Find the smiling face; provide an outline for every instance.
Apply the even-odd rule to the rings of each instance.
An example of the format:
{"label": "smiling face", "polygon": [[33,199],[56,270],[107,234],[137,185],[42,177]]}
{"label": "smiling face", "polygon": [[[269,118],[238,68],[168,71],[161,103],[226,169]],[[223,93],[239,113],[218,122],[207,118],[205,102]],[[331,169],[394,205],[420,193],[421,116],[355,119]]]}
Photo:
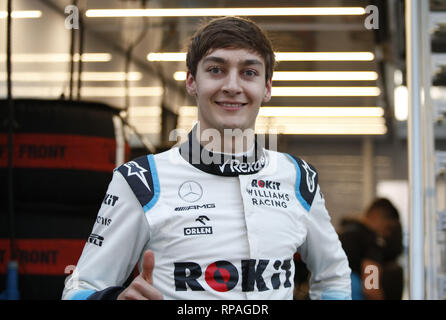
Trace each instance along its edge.
{"label": "smiling face", "polygon": [[244,130],[249,128],[254,129],[257,115],[262,102],[268,102],[271,97],[271,80],[265,81],[265,62],[261,56],[247,49],[229,48],[219,48],[210,52],[199,61],[195,77],[188,71],[186,82],[186,87],[189,94],[196,97],[198,106],[198,118],[201,130],[212,128],[221,132],[225,129],[234,129],[238,128]]}

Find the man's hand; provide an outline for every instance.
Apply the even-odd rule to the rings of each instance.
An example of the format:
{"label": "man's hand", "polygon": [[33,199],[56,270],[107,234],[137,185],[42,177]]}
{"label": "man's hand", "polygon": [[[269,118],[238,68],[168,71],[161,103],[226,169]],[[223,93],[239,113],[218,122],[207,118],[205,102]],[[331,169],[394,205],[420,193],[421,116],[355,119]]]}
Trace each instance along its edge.
{"label": "man's hand", "polygon": [[153,283],[152,274],[154,266],[154,255],[153,251],[149,250],[144,253],[142,271],[122,293],[118,296],[117,300],[162,300],[163,297],[160,291],[153,287]]}

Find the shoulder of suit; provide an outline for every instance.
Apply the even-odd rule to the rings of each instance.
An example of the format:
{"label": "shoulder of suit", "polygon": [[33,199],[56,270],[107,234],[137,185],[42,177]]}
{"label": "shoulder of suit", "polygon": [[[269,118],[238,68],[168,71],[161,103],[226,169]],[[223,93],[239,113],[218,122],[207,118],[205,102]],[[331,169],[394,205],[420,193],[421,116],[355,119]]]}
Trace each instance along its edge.
{"label": "shoulder of suit", "polygon": [[296,178],[295,187],[296,195],[298,199],[306,210],[309,211],[316,195],[318,183],[318,174],[316,168],[302,159],[298,157],[289,154],[285,154],[288,159],[293,163],[296,169]]}
{"label": "shoulder of suit", "polygon": [[115,169],[115,172],[119,172],[125,179],[130,187],[143,208],[145,212],[151,209],[159,198],[160,188],[157,170],[154,158],[154,155],[150,154],[149,155],[141,156],[130,161],[122,165]]}

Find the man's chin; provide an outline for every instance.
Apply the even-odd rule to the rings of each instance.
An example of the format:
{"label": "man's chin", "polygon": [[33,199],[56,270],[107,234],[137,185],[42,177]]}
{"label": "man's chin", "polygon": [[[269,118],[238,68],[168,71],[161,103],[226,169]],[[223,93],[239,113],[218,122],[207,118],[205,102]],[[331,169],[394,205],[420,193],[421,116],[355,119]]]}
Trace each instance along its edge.
{"label": "man's chin", "polygon": [[233,115],[235,116],[226,117],[222,117],[218,123],[220,124],[220,128],[227,129],[239,129],[244,130],[251,127],[250,124],[245,121],[243,121],[242,117]]}
{"label": "man's chin", "polygon": [[216,116],[212,121],[212,123],[208,122],[209,124],[209,128],[217,130],[221,132],[226,129],[228,130],[232,130],[239,129],[243,131],[247,129],[255,127],[254,126],[254,125],[245,121],[241,121],[240,117],[222,117]]}
{"label": "man's chin", "polygon": [[223,130],[225,129],[230,130],[234,130],[239,129],[243,131],[249,128],[250,128],[250,126],[246,124],[234,122],[225,122],[227,123],[222,123],[220,127],[222,131]]}

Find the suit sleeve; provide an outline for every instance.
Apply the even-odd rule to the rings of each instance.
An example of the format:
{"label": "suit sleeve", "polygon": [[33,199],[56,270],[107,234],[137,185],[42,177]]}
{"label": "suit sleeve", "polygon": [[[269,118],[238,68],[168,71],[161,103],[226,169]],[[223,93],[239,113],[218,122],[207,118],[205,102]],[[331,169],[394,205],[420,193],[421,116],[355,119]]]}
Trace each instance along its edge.
{"label": "suit sleeve", "polygon": [[133,269],[142,256],[144,248],[150,237],[150,229],[143,210],[140,203],[126,180],[120,172],[116,170],[110,183],[105,197],[97,216],[92,232],[84,247],[82,254],[73,273],[66,279],[62,299],[81,300],[90,298],[95,296],[101,298],[114,297],[131,273]]}
{"label": "suit sleeve", "polygon": [[302,259],[306,264],[311,273],[310,284],[310,296],[312,300],[351,300],[351,287],[350,270],[347,258],[337,234],[333,226],[322,195],[319,184],[317,187],[312,204],[306,216],[306,220],[307,235],[305,243],[299,249]]}

